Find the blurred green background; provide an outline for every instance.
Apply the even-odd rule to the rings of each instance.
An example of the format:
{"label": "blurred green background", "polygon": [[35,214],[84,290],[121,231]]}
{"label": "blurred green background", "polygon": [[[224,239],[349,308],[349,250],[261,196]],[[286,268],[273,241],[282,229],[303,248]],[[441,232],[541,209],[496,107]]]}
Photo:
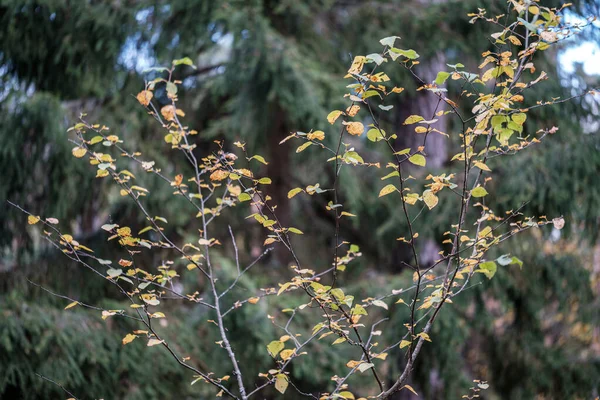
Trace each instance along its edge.
{"label": "blurred green background", "polygon": [[[329,111],[346,106],[342,98],[347,82],[342,79],[354,56],[379,51],[378,39],[395,34],[421,55],[419,70],[430,81],[445,64],[459,62],[476,71],[480,53],[489,48],[490,25],[468,23],[467,13],[486,6],[489,16],[507,12],[506,1],[444,0],[241,0],[237,1],[159,0],[0,0],[0,199],[13,201],[37,215],[56,217],[79,241],[116,260],[119,250],[107,242],[99,226],[110,221],[143,228],[143,217],[109,180],[98,180],[86,163],[72,157],[66,129],[85,111],[90,121],[108,125],[131,146],[153,159],[171,176],[189,168],[164,147],[161,129],[137,103],[135,96],[154,75],[144,70],[190,56],[198,69],[180,68],[180,107],[186,111],[186,123],[198,131],[197,146],[204,152],[217,139],[246,141],[251,154],[260,153],[271,162],[261,171],[272,179],[271,192],[284,224],[300,227],[306,233],[296,244],[313,265],[328,265],[334,221],[324,210],[325,198],[299,196],[289,203],[286,196],[289,189],[318,182],[326,188],[334,176],[318,150],[295,155],[289,143],[278,145],[291,131],[325,130],[333,144],[336,134],[324,120]],[[561,130],[542,144],[492,166],[495,174],[491,204],[498,214],[529,201],[523,212],[529,215],[565,216],[566,226],[562,231],[538,230],[506,243],[502,250],[521,257],[525,268],[502,268],[492,281],[476,285],[442,313],[410,383],[426,399],[455,399],[467,394],[474,378],[488,380],[491,386],[482,396],[487,399],[592,399],[600,393],[600,131],[598,97],[576,100],[530,114],[526,130],[557,125]],[[134,327],[119,318],[102,321],[99,315],[77,307],[63,312],[67,303],[28,283],[27,279],[59,293],[111,309],[123,302],[118,293],[50,248],[17,210],[5,204],[0,208],[0,399],[65,399],[59,388],[35,376],[37,372],[58,381],[81,398],[128,399],[172,399],[213,398],[213,388],[198,383],[159,348],[146,348],[141,342],[122,347],[121,338]],[[411,274],[400,266],[409,253],[395,239],[405,224],[394,200],[375,201],[380,176],[371,169],[355,169],[341,177],[343,201],[357,217],[343,229],[344,239],[359,245],[364,255],[346,274],[342,283],[357,295],[388,291],[410,282]],[[598,25],[536,58],[537,67],[551,77],[530,96],[539,99],[575,94],[600,84],[599,70]],[[249,383],[273,365],[264,345],[283,334],[268,322],[267,314],[288,306],[293,300],[276,298],[231,312],[226,321]],[[199,363],[225,375],[229,368],[206,310],[176,301],[168,304],[169,318],[163,329]],[[331,375],[343,373],[348,358],[317,342],[311,355],[290,369],[295,383],[306,392],[332,387]],[[385,67],[394,84],[407,88],[381,123],[409,143],[403,121],[408,114],[429,114],[437,100],[414,90],[419,85],[403,70]],[[150,176],[142,181],[152,194],[145,200],[151,213],[168,218],[167,234],[182,241],[196,229],[194,214]],[[451,197],[441,198],[440,206],[423,216],[419,251],[425,259],[436,253],[457,209]],[[224,216],[214,236],[227,239],[227,224],[234,228],[244,263],[263,250],[261,228],[243,218],[246,214],[238,207]],[[290,276],[285,255],[277,251],[269,255],[232,296],[249,296]],[[432,145],[430,171],[443,170],[454,148],[440,136]],[[600,14],[597,0],[575,1],[568,16],[574,20]],[[405,310],[392,306],[382,342],[404,328]],[[229,245],[218,254],[224,281],[235,273]],[[391,381],[404,364],[401,353],[393,351],[384,377]],[[202,292],[205,282],[185,274],[183,283]],[[159,266],[164,255],[159,252],[147,257],[148,268]],[[364,153],[377,151],[366,141],[357,144]],[[583,65],[571,62],[584,50]],[[267,391],[263,398],[277,398],[276,393]],[[550,0],[543,4],[556,7],[561,2]],[[284,398],[300,397],[290,390]],[[451,96],[460,88],[449,86]],[[397,398],[411,398],[403,391]]]}

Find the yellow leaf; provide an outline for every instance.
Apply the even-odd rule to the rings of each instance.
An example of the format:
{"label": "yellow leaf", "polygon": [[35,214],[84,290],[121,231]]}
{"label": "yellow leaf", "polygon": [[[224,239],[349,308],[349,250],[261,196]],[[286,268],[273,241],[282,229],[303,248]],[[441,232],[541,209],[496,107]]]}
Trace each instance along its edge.
{"label": "yellow leaf", "polygon": [[366,57],[362,56],[355,56],[355,57],[351,66],[349,70],[348,71],[349,74],[360,74],[364,65],[366,61]]}
{"label": "yellow leaf", "polygon": [[300,146],[296,149],[296,153],[300,153],[301,152],[313,144],[312,142],[308,141]]}
{"label": "yellow leaf", "polygon": [[410,341],[406,340],[402,340],[399,346],[401,349],[406,347],[410,345],[411,343]]}
{"label": "yellow leaf", "polygon": [[404,385],[403,388],[405,388],[409,390],[417,396],[418,396],[418,393],[409,385]]}
{"label": "yellow leaf", "polygon": [[339,344],[344,342],[347,340],[343,337],[341,337],[337,339],[331,344],[334,345]]}
{"label": "yellow leaf", "polygon": [[317,131],[308,133],[306,137],[310,140],[317,140],[321,141],[325,139],[324,138],[325,136],[323,131],[319,130]]}
{"label": "yellow leaf", "polygon": [[282,351],[281,351],[279,355],[284,361],[289,359],[294,353],[294,350],[292,349],[286,349]]}
{"label": "yellow leaf", "polygon": [[72,153],[75,157],[80,158],[84,156],[87,152],[88,151],[84,148],[80,147],[76,147],[72,149]]}
{"label": "yellow leaf", "polygon": [[421,116],[417,115],[409,115],[411,116],[407,117],[403,124],[405,125],[409,125],[415,123],[426,120]]}
{"label": "yellow leaf", "polygon": [[40,221],[40,217],[29,215],[28,218],[28,224],[33,225]]}
{"label": "yellow leaf", "polygon": [[137,338],[137,336],[132,334],[127,334],[122,340],[122,344],[125,345],[129,343],[130,343]]}
{"label": "yellow leaf", "polygon": [[277,294],[278,297],[281,293],[282,293],[287,289],[288,289],[291,284],[290,282],[287,282],[282,285],[280,283],[280,288]]}
{"label": "yellow leaf", "polygon": [[438,203],[439,200],[437,196],[430,190],[426,190],[423,194],[423,200],[427,206],[430,210],[434,208]]}
{"label": "yellow leaf", "polygon": [[423,338],[426,342],[427,341],[431,342],[431,340],[428,334],[424,332],[422,332],[418,334],[415,336]]}
{"label": "yellow leaf", "polygon": [[290,199],[292,198],[296,195],[301,192],[303,192],[303,189],[301,188],[295,188],[291,190],[288,193],[287,197]]}
{"label": "yellow leaf", "polygon": [[482,162],[478,161],[475,161],[474,164],[477,167],[482,170],[486,171],[491,172],[491,170],[487,165]]}
{"label": "yellow leaf", "polygon": [[275,386],[276,390],[280,392],[282,394],[284,394],[288,386],[288,379],[286,375],[284,374],[278,374],[276,377]]}
{"label": "yellow leaf", "polygon": [[78,301],[74,301],[70,303],[64,308],[66,310],[71,308],[79,304],[79,302]]}
{"label": "yellow leaf", "polygon": [[398,190],[397,189],[393,184],[389,184],[384,187],[381,190],[378,197],[382,197],[391,193]]}
{"label": "yellow leaf", "polygon": [[335,122],[343,112],[339,110],[334,110],[328,114],[327,119],[330,124],[334,124]]}

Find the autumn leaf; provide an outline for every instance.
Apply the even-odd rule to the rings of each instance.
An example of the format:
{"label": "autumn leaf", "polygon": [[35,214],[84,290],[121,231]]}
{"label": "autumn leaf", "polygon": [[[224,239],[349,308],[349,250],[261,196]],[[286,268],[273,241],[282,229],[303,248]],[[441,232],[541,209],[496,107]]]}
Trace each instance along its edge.
{"label": "autumn leaf", "polygon": [[79,304],[79,302],[78,301],[74,301],[70,303],[64,308],[66,310],[71,308]]}
{"label": "autumn leaf", "polygon": [[122,344],[125,345],[132,342],[134,340],[138,337],[138,336],[131,334],[127,334],[122,340]]}
{"label": "autumn leaf", "polygon": [[75,157],[80,158],[84,156],[87,152],[88,151],[84,148],[80,147],[76,147],[72,149],[72,153]]}
{"label": "autumn leaf", "polygon": [[283,349],[285,345],[280,341],[271,341],[268,346],[267,344],[267,349],[270,355],[274,358],[276,358],[279,353]]}
{"label": "autumn leaf", "polygon": [[319,130],[317,131],[311,132],[307,134],[307,139],[312,140],[317,140],[321,141],[325,139],[324,138],[325,136],[323,131]]}
{"label": "autumn leaf", "polygon": [[393,184],[388,184],[380,190],[379,195],[378,197],[382,197],[391,193],[398,190],[397,189]]}
{"label": "autumn leaf", "polygon": [[349,134],[353,135],[358,136],[362,135],[364,131],[364,125],[360,122],[349,122],[346,126],[346,130],[347,130]]}
{"label": "autumn leaf", "polygon": [[404,385],[403,388],[405,388],[412,392],[413,393],[417,396],[418,396],[418,393],[409,385]]}
{"label": "autumn leaf", "polygon": [[409,115],[411,116],[407,117],[403,124],[406,125],[414,124],[421,121],[424,121],[424,119],[422,116],[416,115]]}
{"label": "autumn leaf", "polygon": [[161,115],[168,121],[173,121],[175,118],[176,108],[172,105],[168,105],[161,108]]}
{"label": "autumn leaf", "polygon": [[138,102],[144,106],[148,106],[153,97],[153,93],[151,91],[147,90],[142,90],[144,91],[139,92],[136,97],[138,101]]}
{"label": "autumn leaf", "polygon": [[299,193],[305,191],[301,188],[295,188],[291,190],[290,190],[287,195],[288,199],[290,199],[297,195]]}
{"label": "autumn leaf", "polygon": [[226,179],[229,175],[230,173],[227,171],[219,169],[220,170],[215,170],[215,171],[211,173],[210,178],[211,180],[216,181],[220,181]]}
{"label": "autumn leaf", "polygon": [[275,388],[282,394],[284,394],[289,384],[287,376],[284,374],[277,374],[276,377],[275,384]]}
{"label": "autumn leaf", "polygon": [[334,110],[328,114],[327,119],[330,124],[334,124],[335,122],[343,112],[339,110]]}
{"label": "autumn leaf", "polygon": [[438,197],[430,190],[426,190],[423,194],[423,200],[427,206],[430,210],[434,208],[438,203]]}

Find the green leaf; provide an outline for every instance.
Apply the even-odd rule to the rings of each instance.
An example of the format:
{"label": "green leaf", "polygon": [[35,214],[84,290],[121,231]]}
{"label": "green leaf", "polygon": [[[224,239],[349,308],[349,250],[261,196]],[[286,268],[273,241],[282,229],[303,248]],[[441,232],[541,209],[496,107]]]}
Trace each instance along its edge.
{"label": "green leaf", "polygon": [[343,301],[345,297],[345,296],[344,292],[340,289],[339,288],[335,288],[330,291],[331,295],[332,295],[339,301]]}
{"label": "green leaf", "polygon": [[489,193],[483,187],[479,186],[474,189],[471,192],[472,197],[478,198],[486,196]]}
{"label": "green leaf", "polygon": [[434,82],[437,86],[443,85],[450,75],[450,73],[449,72],[439,71]]}
{"label": "green leaf", "polygon": [[266,162],[265,158],[259,155],[254,155],[248,160],[256,160],[265,165],[268,165],[268,162]]}
{"label": "green leaf", "polygon": [[271,179],[267,177],[264,177],[258,180],[259,185],[260,184],[271,184],[272,182],[272,180]]}
{"label": "green leaf", "polygon": [[527,115],[524,113],[517,113],[511,115],[511,119],[516,123],[520,125],[523,125],[527,118]]}
{"label": "green leaf", "polygon": [[245,193],[242,193],[238,196],[238,200],[241,202],[247,201],[251,200],[251,196],[249,194]]}
{"label": "green leaf", "polygon": [[479,272],[484,274],[488,279],[492,279],[495,274],[497,270],[497,266],[495,262],[491,261],[487,261],[487,262],[482,263],[479,265],[479,269],[475,272]]}
{"label": "green leaf", "polygon": [[522,270],[523,263],[521,260],[516,257],[508,255],[503,255],[496,259],[496,262],[502,266],[505,266],[513,264],[517,264]]}
{"label": "green leaf", "polygon": [[154,230],[155,229],[151,226],[148,226],[144,228],[138,232],[138,235],[140,235],[150,230]]}
{"label": "green leaf", "polygon": [[365,309],[362,305],[358,304],[356,304],[353,309],[352,311],[352,315],[367,315],[367,313]]}
{"label": "green leaf", "polygon": [[381,180],[384,180],[392,177],[396,177],[399,176],[399,172],[398,171],[394,171],[381,178]]}
{"label": "green leaf", "polygon": [[293,233],[302,235],[303,233],[302,231],[296,228],[292,227],[291,227],[287,229],[289,230],[288,231]]}
{"label": "green leaf", "polygon": [[384,130],[382,130],[375,128],[371,128],[367,133],[367,137],[370,141],[375,142],[379,141],[384,140],[386,134]]}
{"label": "green leaf", "polygon": [[170,97],[174,97],[177,93],[178,89],[176,85],[172,82],[167,82],[166,88],[167,92]]}
{"label": "green leaf", "polygon": [[175,60],[172,62],[174,66],[181,65],[186,65],[190,66],[195,69],[197,68],[193,65],[193,61],[188,57],[186,57],[179,59]]}
{"label": "green leaf", "polygon": [[365,163],[363,159],[357,152],[353,151],[349,151],[344,154],[343,159],[353,164],[360,164]]}
{"label": "green leaf", "polygon": [[96,144],[104,140],[102,136],[95,136],[90,140],[89,144],[91,145]]}
{"label": "green leaf", "polygon": [[426,166],[426,160],[424,156],[420,154],[414,154],[408,159],[412,164],[420,166]]}
{"label": "green leaf", "polygon": [[534,33],[538,32],[537,31],[537,26],[519,17],[516,19],[523,24],[526,28]]}
{"label": "green leaf", "polygon": [[374,96],[379,96],[381,99],[381,96],[378,91],[374,90],[369,90],[365,92],[362,97],[363,100]]}
{"label": "green leaf", "polygon": [[409,59],[415,59],[419,58],[419,54],[417,53],[413,50],[412,49],[406,50],[394,48],[393,47],[389,50],[393,53],[401,55]]}

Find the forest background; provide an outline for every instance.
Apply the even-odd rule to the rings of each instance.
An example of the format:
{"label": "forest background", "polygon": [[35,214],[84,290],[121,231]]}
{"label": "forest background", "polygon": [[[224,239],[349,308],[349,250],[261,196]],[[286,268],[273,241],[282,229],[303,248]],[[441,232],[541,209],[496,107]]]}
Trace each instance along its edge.
{"label": "forest background", "polygon": [[[368,54],[383,36],[397,35],[419,51],[423,61],[419,71],[430,80],[449,63],[475,64],[488,42],[490,26],[470,24],[467,14],[485,5],[490,15],[506,12],[507,2],[497,1],[343,0],[263,0],[235,1],[137,0],[106,1],[0,0],[0,200],[10,200],[39,215],[51,215],[69,224],[77,235],[100,251],[108,245],[100,227],[113,219],[132,226],[144,222],[139,213],[106,181],[93,179],[95,172],[73,157],[66,129],[76,123],[81,112],[113,128],[158,162],[178,168],[178,161],[157,150],[156,142],[164,141],[160,130],[139,106],[135,96],[153,75],[146,70],[188,55],[198,69],[181,69],[180,104],[198,135],[197,146],[209,146],[215,140],[244,140],[252,153],[264,154],[269,161],[263,171],[273,180],[270,190],[283,222],[308,221],[310,226],[296,242],[299,249],[326,263],[335,222],[314,197],[287,201],[288,190],[313,183],[330,184],[334,176],[307,151],[294,157],[289,143],[279,144],[289,133],[318,127],[332,109],[344,107],[341,100],[347,83],[342,79],[355,54]],[[488,399],[591,398],[600,391],[600,160],[600,127],[597,95],[542,109],[528,124],[561,125],[551,140],[511,159],[494,170],[503,178],[493,192],[493,207],[503,211],[525,202],[524,212],[540,215],[562,215],[567,223],[562,231],[532,231],[512,242],[509,250],[523,261],[524,268],[503,268],[494,280],[475,285],[440,316],[435,340],[424,351],[410,384],[426,399],[461,398],[476,378],[489,381]],[[24,228],[24,215],[4,204],[0,215],[0,399],[45,399],[62,397],[60,389],[35,375],[51,376],[76,393],[94,398],[131,399],[197,398],[198,390],[191,377],[162,351],[123,345],[120,322],[105,323],[99,316],[78,308],[64,312],[65,303],[32,283],[110,309],[122,302],[116,292],[72,265],[40,239],[34,228]],[[352,269],[355,293],[377,286],[389,291],[409,281],[412,273],[399,265],[410,254],[391,232],[404,224],[395,201],[374,202],[364,196],[364,191],[378,192],[379,179],[369,168],[343,178],[341,194],[355,215],[346,239],[360,246],[363,256]],[[589,52],[577,64],[571,59],[600,42],[598,24],[547,52],[537,62],[550,76],[537,97],[569,96],[599,85],[600,52]],[[273,326],[265,322],[269,309],[260,304],[243,308],[232,317],[231,342],[242,351],[242,362],[260,371],[270,362],[264,339],[277,335]],[[199,358],[214,360],[216,334],[206,327],[203,311],[173,302],[168,327]],[[419,85],[406,71],[396,70],[391,79],[402,84],[411,95],[398,98],[384,124],[401,138],[408,130],[402,123],[409,114],[430,114],[436,105],[433,96],[413,90]],[[344,359],[324,346],[319,363],[293,367],[293,378],[307,389],[322,387]],[[420,255],[433,260],[455,207],[442,204],[427,214]],[[156,189],[147,206],[169,220],[168,235],[179,236],[193,223],[178,212],[182,202]],[[241,256],[247,261],[263,251],[259,225],[234,212],[228,223],[237,231]],[[285,280],[289,260],[283,252],[274,251],[261,261],[270,274],[254,275],[243,282],[249,293]],[[427,167],[442,169],[453,153],[441,136],[434,141]],[[574,20],[600,14],[598,1],[575,1],[568,15]],[[221,262],[233,269],[231,248],[224,247]],[[355,143],[362,153],[372,151],[367,141]],[[159,182],[148,179],[145,186],[152,192]],[[389,315],[405,311],[390,307]]]}

